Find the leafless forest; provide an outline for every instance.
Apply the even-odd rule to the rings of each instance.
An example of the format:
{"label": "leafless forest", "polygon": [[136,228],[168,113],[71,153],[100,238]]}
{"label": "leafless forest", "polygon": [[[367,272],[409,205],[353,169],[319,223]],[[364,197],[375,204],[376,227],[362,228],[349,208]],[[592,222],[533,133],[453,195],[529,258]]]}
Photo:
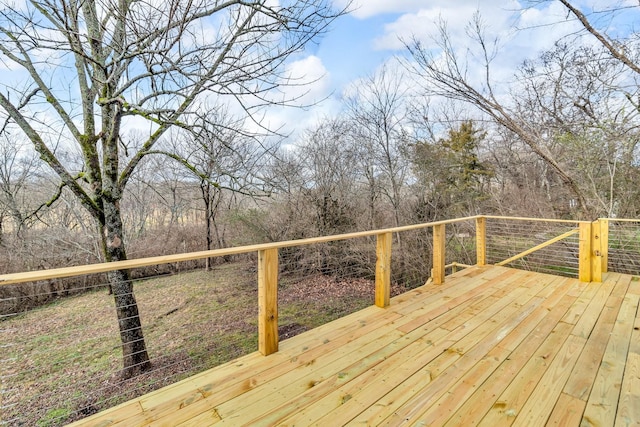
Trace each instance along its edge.
{"label": "leafless forest", "polygon": [[[640,217],[640,38],[627,17],[638,13],[640,6],[620,1],[602,10],[579,9],[569,0],[523,2],[523,10],[554,2],[566,15],[557,25],[571,28],[547,50],[533,53],[505,76],[500,54],[506,42],[492,35],[490,21],[478,14],[467,24],[464,42],[441,21],[432,23],[434,36],[428,43],[418,38],[403,40],[403,52],[343,89],[338,106],[328,115],[288,134],[268,121],[269,108],[307,108],[305,94],[315,81],[292,73],[288,67],[351,11],[352,3],[341,9],[330,0],[113,2],[92,0],[18,3],[0,0],[0,63],[7,78],[0,79],[0,274],[46,269],[383,228],[479,214],[593,220],[599,217],[636,218]],[[109,336],[107,383],[118,389],[122,381],[144,381],[145,374],[164,375],[151,370],[150,352],[160,367],[157,348],[173,345],[159,324],[184,332],[193,331],[196,319],[204,336],[211,331],[208,304],[223,305],[237,316],[239,346],[224,354],[233,358],[250,348],[252,326],[255,260],[231,256],[67,279],[0,286],[0,321],[9,327],[0,331],[9,335],[19,356],[12,355],[16,417],[41,397],[22,390],[36,383],[19,375],[40,375],[16,343],[37,347],[31,337],[51,343],[35,354],[48,361],[59,347],[53,339],[63,337],[55,322],[20,320],[66,302],[87,297],[106,310],[95,316],[79,303],[60,322],[73,330],[76,313],[95,321],[96,343]],[[287,328],[305,330],[361,306],[342,301],[342,308],[321,285],[349,294],[365,305],[375,262],[374,239],[319,245],[312,249],[286,248],[279,252],[284,285],[291,303]],[[395,293],[423,283],[431,266],[428,254],[432,240],[427,231],[394,235],[392,275]],[[56,400],[59,380],[94,363],[92,350],[78,351],[74,340],[72,356],[61,358],[47,395]],[[450,249],[458,262],[474,263],[465,257],[472,230],[448,229]],[[191,270],[192,283],[170,280],[163,295],[150,280],[143,287],[138,280]],[[72,401],[64,414],[52,414],[59,422],[83,416],[106,405]],[[302,297],[315,291],[314,298],[331,316],[318,316],[302,326],[297,319],[311,312]],[[141,291],[152,340],[145,341],[135,293]],[[173,375],[196,371],[176,367],[194,356],[179,353],[169,363]],[[233,343],[225,323],[214,321],[221,335],[208,344]],[[206,349],[195,355],[201,369],[216,364]],[[85,389],[95,388],[91,369],[82,372]],[[628,246],[637,247],[637,227],[628,233]],[[224,280],[207,288],[199,280],[215,269],[208,281]],[[182,285],[194,288],[188,297],[175,290]],[[184,353],[193,349],[179,340],[174,345]],[[184,340],[200,345],[205,341],[194,334]],[[72,339],[82,340],[88,333],[78,328]],[[41,402],[42,414],[58,404]],[[184,328],[169,316],[184,315]],[[108,331],[104,326],[107,317],[117,320]],[[77,386],[70,382],[66,391],[72,395]],[[38,336],[29,330],[43,326]]]}
{"label": "leafless forest", "polygon": [[[345,97],[342,111],[319,122],[314,128],[301,130],[295,141],[243,136],[236,128],[225,135],[205,135],[198,142],[179,134],[168,136],[159,144],[190,162],[188,166],[167,156],[146,156],[123,192],[121,207],[129,257],[141,257],[261,242],[295,239],[485,213],[556,218],[638,217],[640,206],[640,152],[638,146],[638,112],[634,89],[627,86],[636,76],[603,49],[558,43],[556,48],[523,65],[517,73],[518,96],[501,96],[509,107],[496,106],[506,118],[480,115],[451,101],[432,108],[428,103],[417,104],[413,94],[420,85],[407,86],[403,78],[385,68],[361,80]],[[69,189],[59,191],[55,177],[19,135],[3,134],[0,149],[0,230],[1,272],[6,273],[103,261],[96,224]],[[442,70],[431,70],[436,78],[445,78]],[[457,75],[456,83],[472,85]],[[526,130],[528,141],[515,132]],[[126,137],[132,141],[137,137],[134,132]],[[70,151],[68,162],[76,161]]]}
{"label": "leafless forest", "polygon": [[[585,14],[568,1],[560,0],[568,23],[579,28],[520,64],[507,79],[495,72],[502,42],[491,35],[487,21],[477,14],[467,27],[465,49],[457,49],[445,22],[433,23],[436,35],[430,43],[406,39],[404,53],[345,89],[338,109],[309,128],[285,136],[262,121],[269,107],[301,107],[297,90],[313,83],[291,75],[285,66],[348,12],[325,0],[289,2],[285,5],[244,1],[186,3],[176,0],[164,7],[151,4],[82,2],[33,3],[21,9],[7,3],[0,11],[0,57],[20,75],[21,84],[2,83],[0,93],[0,274],[215,248],[248,243],[285,240],[400,225],[482,213],[556,218],[639,217],[640,152],[638,147],[640,55],[637,35],[632,28],[612,33],[613,23],[638,6],[614,6],[596,15]],[[120,321],[127,376],[134,376],[149,365],[129,271],[121,270],[106,275]],[[1,288],[3,303],[19,295],[18,311],[70,293],[89,284],[72,280]],[[397,273],[406,280],[419,248],[400,240]],[[343,262],[350,271],[359,271],[357,262],[334,248],[323,255],[328,265]],[[171,265],[134,273],[140,276],[173,273]],[[219,26],[208,38],[202,36],[212,22]],[[283,253],[304,266],[304,255]],[[212,267],[208,261],[179,268]],[[139,122],[145,122],[148,132],[140,132]],[[312,266],[322,273],[323,262]]]}

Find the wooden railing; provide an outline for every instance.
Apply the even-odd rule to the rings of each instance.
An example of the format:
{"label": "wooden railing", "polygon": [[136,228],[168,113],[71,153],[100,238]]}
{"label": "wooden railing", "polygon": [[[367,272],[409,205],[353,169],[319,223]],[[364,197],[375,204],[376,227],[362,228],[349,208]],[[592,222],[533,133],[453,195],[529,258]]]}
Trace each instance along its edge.
{"label": "wooden railing", "polygon": [[[533,247],[521,252],[502,261],[495,263],[497,265],[506,265],[510,263],[576,234],[579,234],[579,257],[578,277],[580,281],[587,282],[598,282],[602,281],[602,273],[607,272],[608,254],[608,219],[599,219],[595,221],[581,221],[559,220],[493,216],[484,216],[485,219],[498,219],[512,221],[535,221],[553,223],[574,224],[576,228],[563,233]],[[486,240],[486,234],[481,237]]]}
{"label": "wooden railing", "polygon": [[561,221],[526,218],[516,218],[492,216],[475,216],[456,219],[392,228],[289,241],[246,246],[115,262],[2,275],[0,277],[0,285],[16,284],[91,274],[163,264],[246,253],[258,253],[259,350],[264,356],[278,351],[278,300],[277,296],[279,265],[278,267],[279,249],[307,245],[365,237],[376,236],[375,305],[382,308],[387,307],[390,300],[391,278],[392,235],[399,232],[431,228],[433,232],[433,267],[430,281],[437,285],[445,282],[447,225],[467,221],[475,221],[476,265],[485,265],[487,261],[487,239],[486,228],[487,220],[496,219],[511,221],[541,221],[573,224],[576,228],[557,236],[498,263],[500,265],[505,265],[575,234],[579,233],[579,279],[586,282],[602,280],[602,273],[607,271],[608,220],[604,219],[592,222],[586,221]]}

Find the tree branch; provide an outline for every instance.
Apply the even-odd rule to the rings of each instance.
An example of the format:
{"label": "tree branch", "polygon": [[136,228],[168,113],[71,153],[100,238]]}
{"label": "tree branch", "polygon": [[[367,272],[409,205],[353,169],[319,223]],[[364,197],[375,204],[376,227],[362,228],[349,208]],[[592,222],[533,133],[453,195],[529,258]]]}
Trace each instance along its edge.
{"label": "tree branch", "polygon": [[101,214],[100,210],[94,201],[87,194],[60,162],[58,158],[51,152],[42,139],[39,134],[29,123],[24,117],[2,93],[0,93],[0,104],[31,141],[42,160],[46,163],[60,176],[62,180],[72,191],[77,196],[81,202],[91,213],[97,217]]}
{"label": "tree branch", "polygon": [[592,26],[585,14],[572,5],[568,0],[559,0],[580,22],[585,29],[590,33],[610,52],[612,56],[620,61],[637,74],[640,74],[640,67],[630,60],[628,56],[622,51],[616,48],[611,40],[604,34],[600,32]]}

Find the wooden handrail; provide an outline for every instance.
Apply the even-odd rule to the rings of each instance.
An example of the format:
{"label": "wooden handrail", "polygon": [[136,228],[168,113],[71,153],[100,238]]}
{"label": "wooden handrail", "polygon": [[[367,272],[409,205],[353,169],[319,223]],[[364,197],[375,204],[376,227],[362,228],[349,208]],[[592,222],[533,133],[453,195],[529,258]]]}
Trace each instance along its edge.
{"label": "wooden handrail", "polygon": [[636,219],[618,218],[598,218],[598,220],[605,220],[611,222],[631,222],[640,223],[640,219]]}
{"label": "wooden handrail", "polygon": [[471,265],[457,262],[453,262],[446,265],[445,264],[445,268],[458,268],[456,267],[468,268],[472,267],[475,265]]}
{"label": "wooden handrail", "polygon": [[479,216],[473,216],[454,219],[390,228],[303,239],[219,249],[187,253],[152,257],[86,265],[0,275],[0,285],[4,285],[92,274],[125,269],[130,269],[148,266],[195,260],[207,258],[255,252],[271,249],[277,249],[365,237],[373,236],[386,233],[393,233],[416,230],[435,226],[456,223],[475,219]]}
{"label": "wooden handrail", "polygon": [[[291,247],[373,236],[388,233],[395,233],[421,229],[471,220],[477,220],[477,243],[481,243],[477,248],[479,266],[484,262],[484,228],[479,226],[487,219],[493,219],[515,221],[529,221],[572,224],[586,224],[591,222],[585,221],[502,216],[490,215],[476,215],[467,217],[382,229],[357,232],[303,239],[260,244],[179,254],[168,255],[97,264],[15,273],[0,275],[0,285],[6,285],[99,273],[124,269],[131,269],[154,265],[182,262],[207,258],[255,252],[263,250]],[[607,221],[630,222],[640,222],[640,220],[616,218],[614,219],[601,219],[605,225]],[[602,271],[606,271],[606,261],[607,251],[602,247],[600,251],[602,258]],[[602,231],[603,237],[607,236],[606,229]]]}
{"label": "wooden handrail", "polygon": [[[579,276],[581,281],[601,280],[601,273],[606,270],[606,259],[608,235],[608,220],[602,219],[595,222],[477,215],[461,218],[390,228],[303,239],[187,253],[55,269],[0,275],[0,285],[4,285],[107,272],[117,270],[240,254],[258,252],[258,304],[259,308],[258,323],[258,345],[260,353],[268,355],[278,351],[278,305],[277,301],[278,279],[278,249],[366,237],[377,236],[376,251],[375,304],[382,308],[388,307],[390,302],[392,234],[401,232],[433,227],[433,263],[432,276],[426,283],[444,284],[446,267],[468,266],[456,263],[445,265],[446,253],[446,225],[475,219],[477,265],[481,266],[486,264],[486,219],[493,219],[515,221],[531,221],[579,225],[577,229],[573,229],[499,263],[496,265],[505,265],[570,236],[580,231],[580,259]],[[617,221],[635,221],[615,219]]]}

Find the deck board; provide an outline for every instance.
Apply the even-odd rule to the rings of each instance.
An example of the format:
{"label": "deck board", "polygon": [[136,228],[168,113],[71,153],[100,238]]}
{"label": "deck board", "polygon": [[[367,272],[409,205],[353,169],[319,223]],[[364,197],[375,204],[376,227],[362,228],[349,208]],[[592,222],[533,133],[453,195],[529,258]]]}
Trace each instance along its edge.
{"label": "deck board", "polygon": [[613,425],[616,416],[622,382],[627,360],[630,341],[639,300],[638,295],[628,294],[622,302],[617,318],[610,335],[603,359],[600,365],[587,405],[584,415],[585,420],[593,425]]}
{"label": "deck board", "polygon": [[609,426],[638,422],[640,402],[640,312],[640,281],[630,276],[607,272],[602,283],[585,284],[573,279],[494,266],[468,268],[447,277],[444,285],[426,285],[392,299],[389,308],[370,307],[280,343],[280,351],[265,358],[256,352],[80,421],[75,426],[152,426],[385,425],[465,425],[577,426],[593,424]]}

